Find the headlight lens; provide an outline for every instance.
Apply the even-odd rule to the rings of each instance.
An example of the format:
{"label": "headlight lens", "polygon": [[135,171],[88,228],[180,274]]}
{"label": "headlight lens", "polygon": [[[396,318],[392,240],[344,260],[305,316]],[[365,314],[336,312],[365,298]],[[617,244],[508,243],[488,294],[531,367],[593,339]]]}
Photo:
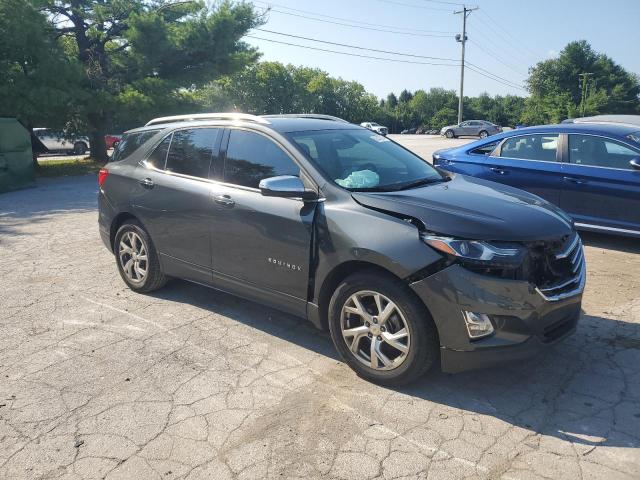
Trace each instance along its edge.
{"label": "headlight lens", "polygon": [[522,262],[525,252],[524,247],[514,244],[505,244],[497,245],[483,241],[468,240],[458,239],[433,235],[425,235],[421,238],[430,246],[441,252],[458,258],[464,261],[482,265],[486,265],[510,267],[514,267],[518,265]]}

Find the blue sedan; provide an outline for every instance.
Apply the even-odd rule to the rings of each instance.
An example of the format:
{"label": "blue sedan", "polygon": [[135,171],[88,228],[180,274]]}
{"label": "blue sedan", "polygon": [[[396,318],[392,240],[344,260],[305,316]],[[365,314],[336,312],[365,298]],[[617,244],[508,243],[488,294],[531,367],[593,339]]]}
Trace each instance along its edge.
{"label": "blue sedan", "polygon": [[434,165],[449,171],[481,178],[513,186],[533,193],[559,206],[574,218],[577,228],[623,235],[640,236],[640,132],[638,126],[615,124],[561,124],[557,125],[530,127],[506,132],[458,147],[435,152],[433,156]]}

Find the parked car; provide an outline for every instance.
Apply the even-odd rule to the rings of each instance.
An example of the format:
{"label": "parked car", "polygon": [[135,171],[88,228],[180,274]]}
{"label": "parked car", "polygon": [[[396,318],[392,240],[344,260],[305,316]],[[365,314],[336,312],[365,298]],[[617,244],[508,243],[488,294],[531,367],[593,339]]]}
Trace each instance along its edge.
{"label": "parked car", "polygon": [[385,136],[388,134],[388,128],[384,126],[382,126],[374,122],[364,122],[359,125],[370,130],[374,131],[379,134]]}
{"label": "parked car", "polygon": [[340,355],[359,375],[376,382],[395,384],[411,381],[439,362],[444,371],[452,372],[498,364],[506,365],[540,351],[573,333],[579,317],[585,278],[585,266],[581,242],[570,220],[560,209],[526,192],[492,182],[439,171],[415,154],[388,139],[336,118],[316,115],[257,116],[234,114],[202,114],[154,119],[144,127],[126,132],[112,162],[99,172],[99,230],[106,247],[115,253],[115,262],[124,282],[135,292],[146,293],[162,287],[170,276],[206,285],[310,319],[318,328],[327,328]]}
{"label": "parked car", "polygon": [[415,134],[417,133],[417,129],[415,128],[409,128],[411,129],[406,129],[401,131],[401,134]]}
{"label": "parked car", "polygon": [[107,149],[114,149],[122,139],[122,135],[107,134],[104,138],[105,138],[105,141]]}
{"label": "parked car", "polygon": [[454,138],[460,136],[478,136],[482,138],[502,132],[502,128],[490,122],[482,120],[468,120],[456,125],[445,126],[440,130],[440,134],[449,138]]}
{"label": "parked car", "polygon": [[559,206],[574,219],[578,228],[617,234],[640,236],[640,128],[636,126],[609,124],[587,124],[575,123],[523,128],[456,148],[436,152],[433,157],[433,164],[449,171],[498,182],[529,191]]}
{"label": "parked car", "polygon": [[69,134],[62,131],[58,131],[47,128],[34,128],[33,131],[34,134],[46,148],[48,152],[55,153],[63,153],[79,155],[84,155],[89,149],[89,139],[85,136]]}
{"label": "parked car", "polygon": [[609,123],[636,126],[640,127],[640,115],[624,115],[614,114],[612,115],[599,115],[587,117],[573,118],[564,120],[560,123]]}

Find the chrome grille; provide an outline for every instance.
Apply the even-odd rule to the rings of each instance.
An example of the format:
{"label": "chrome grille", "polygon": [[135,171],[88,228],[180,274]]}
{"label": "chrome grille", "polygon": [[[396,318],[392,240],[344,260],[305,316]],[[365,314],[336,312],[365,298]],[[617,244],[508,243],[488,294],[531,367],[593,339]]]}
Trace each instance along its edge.
{"label": "chrome grille", "polygon": [[563,272],[562,277],[549,284],[539,285],[535,289],[548,301],[556,301],[576,295],[582,292],[584,288],[586,276],[586,272],[583,245],[579,237],[576,232],[573,237],[566,241],[564,246],[557,252],[551,253],[547,261],[552,269],[555,271]]}

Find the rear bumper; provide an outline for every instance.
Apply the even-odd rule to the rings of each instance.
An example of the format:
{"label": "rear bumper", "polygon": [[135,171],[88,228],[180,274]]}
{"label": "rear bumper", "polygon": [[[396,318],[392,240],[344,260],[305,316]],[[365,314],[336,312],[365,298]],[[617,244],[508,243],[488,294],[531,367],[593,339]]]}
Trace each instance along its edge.
{"label": "rear bumper", "polygon": [[[443,371],[452,373],[504,364],[530,357],[564,339],[575,331],[580,314],[583,285],[574,295],[555,301],[546,300],[529,282],[500,279],[477,274],[454,264],[431,276],[410,285],[429,309],[438,330],[441,348],[441,363]],[[491,319],[495,332],[487,337],[475,340],[469,339],[462,313],[463,310],[487,314]]]}

